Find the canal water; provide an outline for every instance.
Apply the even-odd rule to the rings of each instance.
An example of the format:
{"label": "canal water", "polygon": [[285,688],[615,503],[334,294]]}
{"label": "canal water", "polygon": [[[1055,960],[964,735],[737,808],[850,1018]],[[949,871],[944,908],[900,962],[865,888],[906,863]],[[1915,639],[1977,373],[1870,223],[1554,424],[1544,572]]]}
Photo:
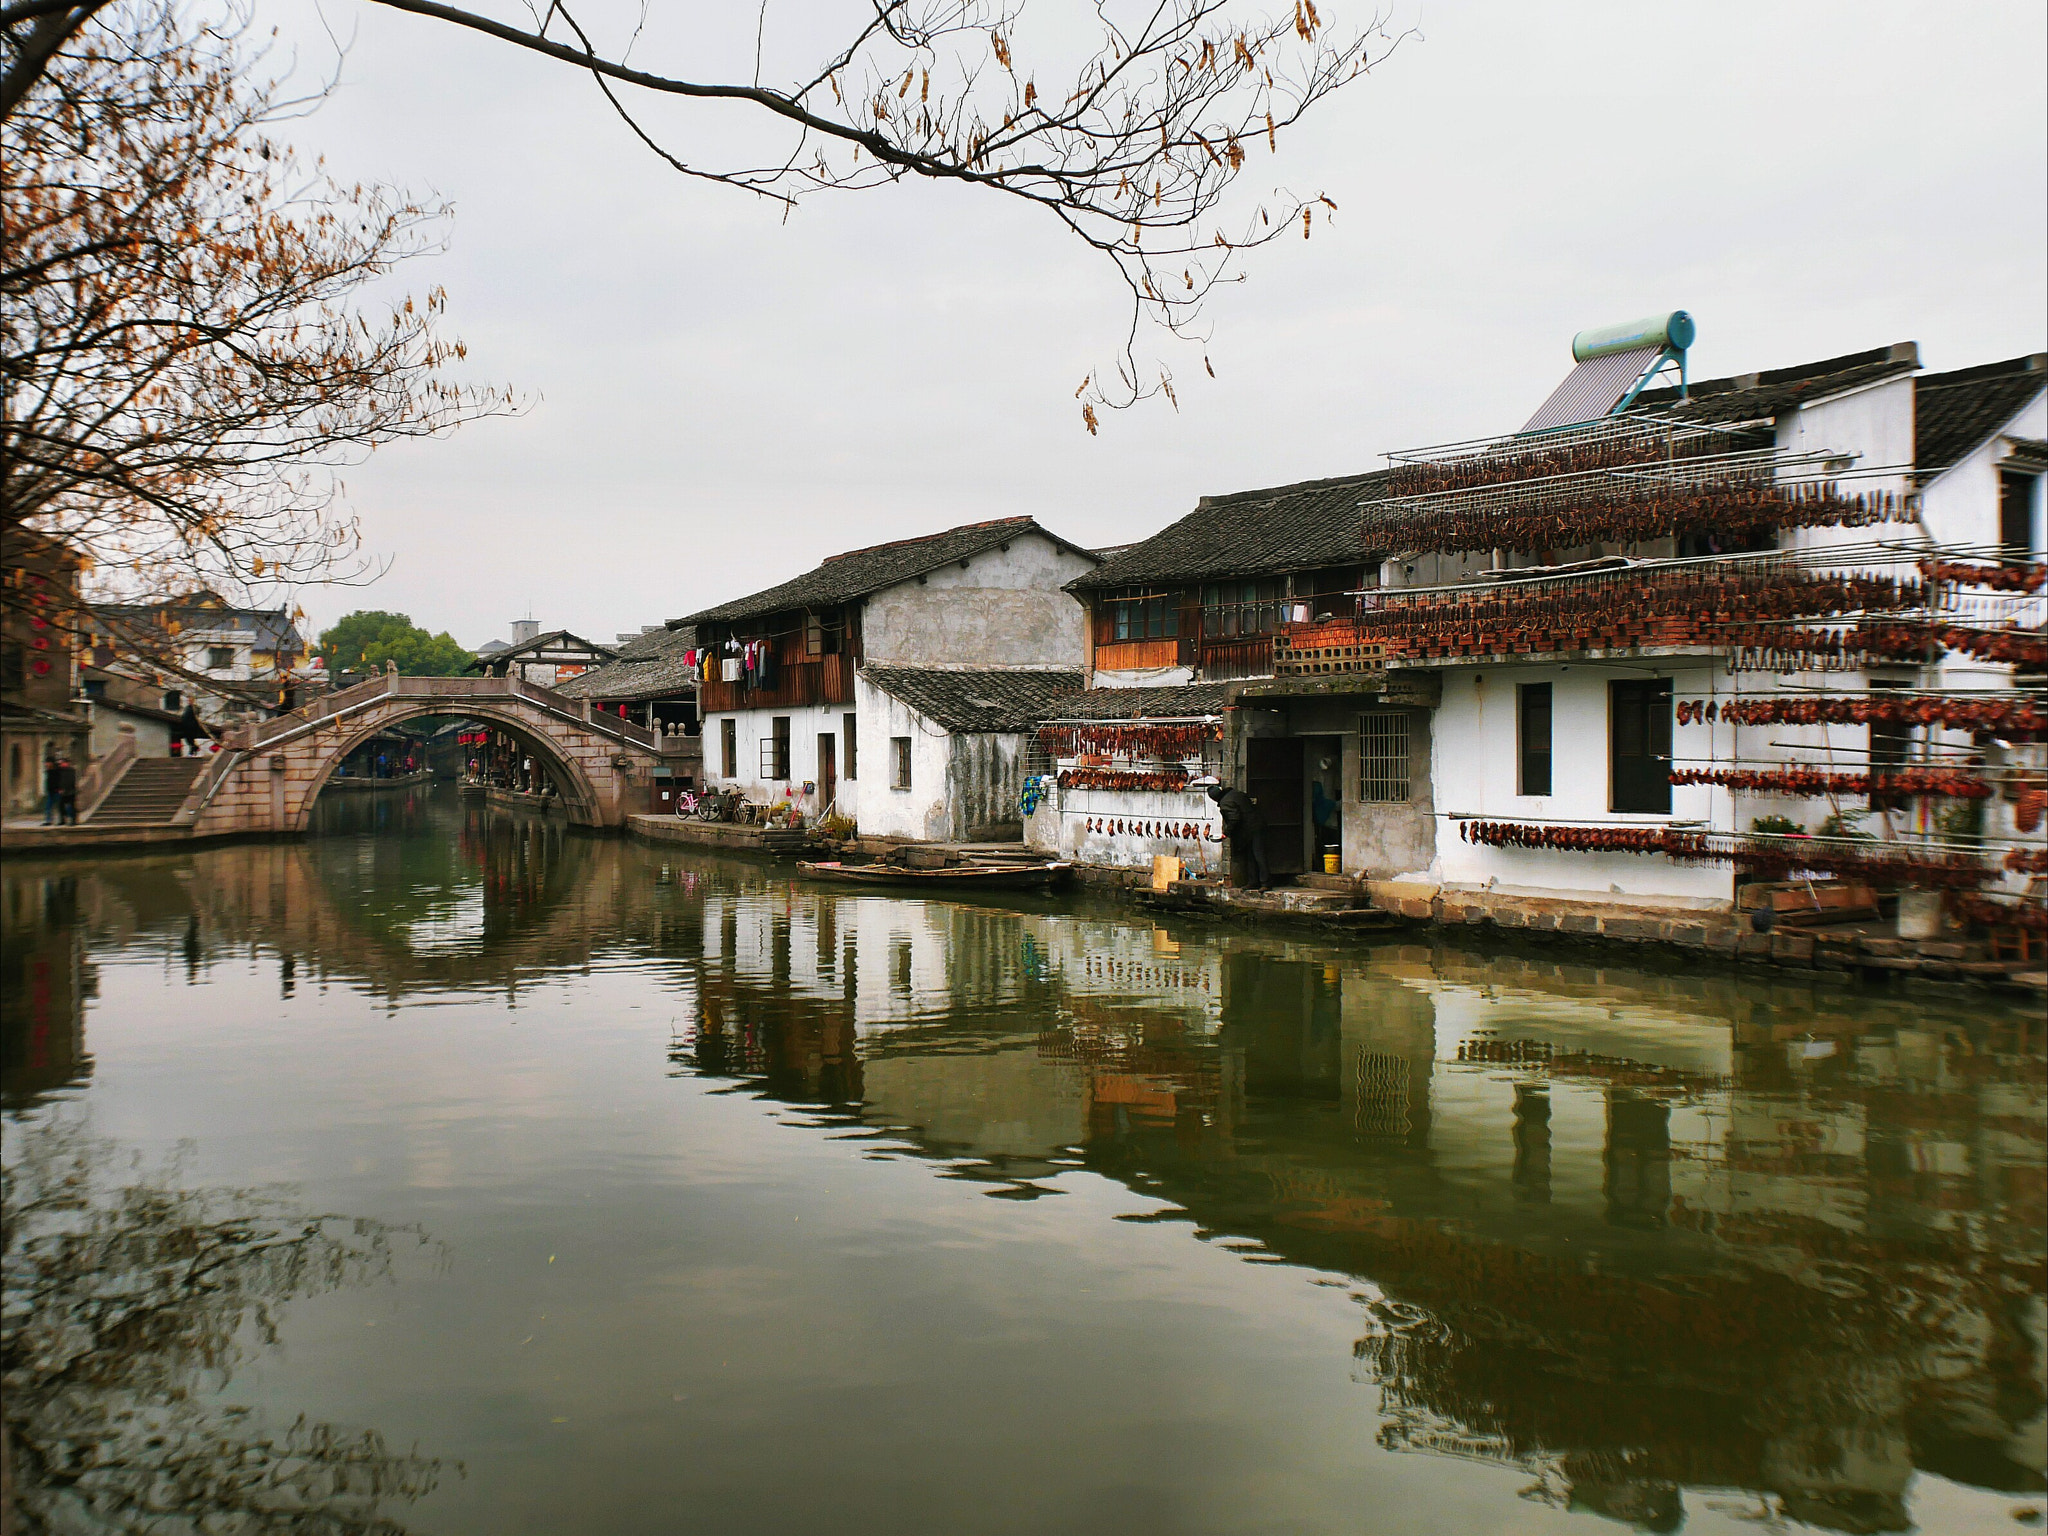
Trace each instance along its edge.
{"label": "canal water", "polygon": [[311,840],[5,866],[6,1418],[22,1500],[66,1529],[143,1529],[149,1506],[220,1516],[218,1529],[481,1533],[1481,1533],[2029,1530],[2044,1509],[2044,1021],[2027,1010],[1737,976],[1620,968],[1588,954],[1319,939],[1149,920],[1081,896],[967,903],[809,887],[789,869],[584,836],[554,821],[467,808],[443,789],[341,802]]}

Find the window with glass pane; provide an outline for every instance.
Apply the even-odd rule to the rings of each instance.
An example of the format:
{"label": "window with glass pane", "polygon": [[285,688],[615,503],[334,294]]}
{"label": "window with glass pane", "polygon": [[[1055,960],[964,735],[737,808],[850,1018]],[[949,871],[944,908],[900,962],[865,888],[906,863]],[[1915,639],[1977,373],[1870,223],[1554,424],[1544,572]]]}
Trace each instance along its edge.
{"label": "window with glass pane", "polygon": [[1552,683],[1545,682],[1519,685],[1518,695],[1519,793],[1526,796],[1548,796],[1552,794]]}
{"label": "window with glass pane", "polygon": [[1111,599],[1112,635],[1117,642],[1178,637],[1178,599],[1173,593],[1127,593]]}

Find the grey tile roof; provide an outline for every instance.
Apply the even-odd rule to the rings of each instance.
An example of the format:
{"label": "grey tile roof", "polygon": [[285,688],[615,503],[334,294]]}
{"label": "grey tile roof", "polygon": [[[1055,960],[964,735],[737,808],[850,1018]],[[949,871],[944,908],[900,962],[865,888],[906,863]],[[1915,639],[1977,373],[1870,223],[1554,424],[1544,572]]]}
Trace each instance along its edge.
{"label": "grey tile roof", "polygon": [[[1145,541],[1111,552],[1101,567],[1069,584],[1070,590],[1083,591],[1280,573],[1362,561],[1400,547],[1399,514],[1381,510],[1369,523],[1359,508],[1389,473],[1384,470],[1203,499],[1191,513]],[[1775,370],[1690,383],[1688,400],[1678,402],[1676,387],[1643,392],[1632,407],[1714,424],[1770,420],[1786,410],[1869,383],[1914,372],[1919,362],[1914,343],[1901,344]]]}
{"label": "grey tile roof", "polygon": [[1385,476],[1386,470],[1201,499],[1195,510],[1151,538],[1112,553],[1101,567],[1069,584],[1069,589],[1080,591],[1294,571],[1363,561],[1369,552],[1363,547],[1359,503]]}
{"label": "grey tile roof", "polygon": [[597,656],[609,659],[619,654],[618,648],[595,643],[567,630],[558,629],[518,644],[476,653],[467,670],[480,670],[485,663],[496,664],[500,662],[513,663],[524,657],[532,661],[549,649],[574,650],[578,648]]}
{"label": "grey tile roof", "polygon": [[1921,474],[1931,476],[1954,465],[2003,428],[2048,385],[2048,355],[2037,354],[1936,375],[1924,375],[1915,379],[1915,466]]}
{"label": "grey tile roof", "polygon": [[1005,543],[1026,533],[1037,533],[1078,554],[1092,557],[1092,553],[1053,534],[1027,516],[960,526],[934,534],[832,555],[816,568],[783,584],[670,621],[671,626],[733,623],[787,611],[835,606],[911,579]]}
{"label": "grey tile roof", "polygon": [[1919,367],[1917,343],[1907,342],[1784,368],[1689,383],[1687,400],[1680,402],[1676,386],[1645,391],[1637,397],[1630,410],[1652,410],[1684,420],[1714,424],[1769,420],[1796,407],[1871,383],[1914,372]]}
{"label": "grey tile roof", "polygon": [[1060,720],[1177,719],[1219,714],[1230,706],[1242,683],[1225,681],[1142,688],[1096,688],[1075,693],[1052,701],[1044,718]]}
{"label": "grey tile roof", "polygon": [[860,668],[860,677],[953,733],[1026,732],[1035,729],[1055,700],[1077,693],[1085,682],[1082,672],[1063,670],[951,669],[914,668],[869,663]]}
{"label": "grey tile roof", "polygon": [[674,630],[658,627],[620,646],[616,659],[557,684],[555,691],[570,697],[632,702],[693,690],[698,680],[695,671],[684,664],[683,655],[695,645],[695,628]]}
{"label": "grey tile roof", "polygon": [[169,614],[181,630],[247,629],[256,635],[253,648],[297,652],[309,648],[286,609],[259,609],[238,607],[211,593],[199,593],[187,598],[146,605],[113,604],[100,606],[95,610],[108,619],[136,623],[155,623],[159,615]]}

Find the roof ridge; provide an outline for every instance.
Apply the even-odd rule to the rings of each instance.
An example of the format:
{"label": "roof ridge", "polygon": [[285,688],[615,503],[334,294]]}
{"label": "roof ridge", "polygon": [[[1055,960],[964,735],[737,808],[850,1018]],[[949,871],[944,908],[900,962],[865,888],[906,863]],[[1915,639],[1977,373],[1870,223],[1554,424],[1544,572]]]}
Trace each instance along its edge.
{"label": "roof ridge", "polygon": [[1362,482],[1387,475],[1389,469],[1376,469],[1345,475],[1300,481],[1284,485],[1198,497],[1196,510],[1218,507],[1253,500],[1265,500],[1312,490],[1329,489]]}
{"label": "roof ridge", "polygon": [[2048,382],[2048,353],[2034,353],[1990,363],[1981,364],[1940,374],[1925,374],[1915,379],[1917,389],[1946,387],[1996,378],[2021,377],[2031,373],[2044,375],[2042,382]]}
{"label": "roof ridge", "polygon": [[844,551],[825,556],[820,563],[821,567],[837,561],[891,549],[904,548],[930,542],[953,535],[977,530],[1036,523],[1032,515],[1022,515],[1008,518],[989,520],[950,527],[930,534],[885,542]]}
{"label": "roof ridge", "polygon": [[[1721,395],[1797,382],[1815,381],[1864,368],[1891,365],[1907,368],[1919,368],[1918,343],[1909,341],[1803,364],[1687,382],[1686,389],[1689,397]],[[1677,400],[1678,392],[1676,385],[1645,390],[1636,397],[1639,404],[1653,404]]]}

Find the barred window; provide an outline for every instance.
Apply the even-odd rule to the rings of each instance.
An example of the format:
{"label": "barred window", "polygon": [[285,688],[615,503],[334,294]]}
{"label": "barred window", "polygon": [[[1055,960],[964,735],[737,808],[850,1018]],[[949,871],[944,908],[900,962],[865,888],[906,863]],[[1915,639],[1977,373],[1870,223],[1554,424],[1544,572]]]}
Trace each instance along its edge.
{"label": "barred window", "polygon": [[1409,717],[1405,712],[1385,711],[1361,715],[1359,719],[1360,770],[1359,799],[1367,803],[1406,802],[1410,795],[1410,762]]}

